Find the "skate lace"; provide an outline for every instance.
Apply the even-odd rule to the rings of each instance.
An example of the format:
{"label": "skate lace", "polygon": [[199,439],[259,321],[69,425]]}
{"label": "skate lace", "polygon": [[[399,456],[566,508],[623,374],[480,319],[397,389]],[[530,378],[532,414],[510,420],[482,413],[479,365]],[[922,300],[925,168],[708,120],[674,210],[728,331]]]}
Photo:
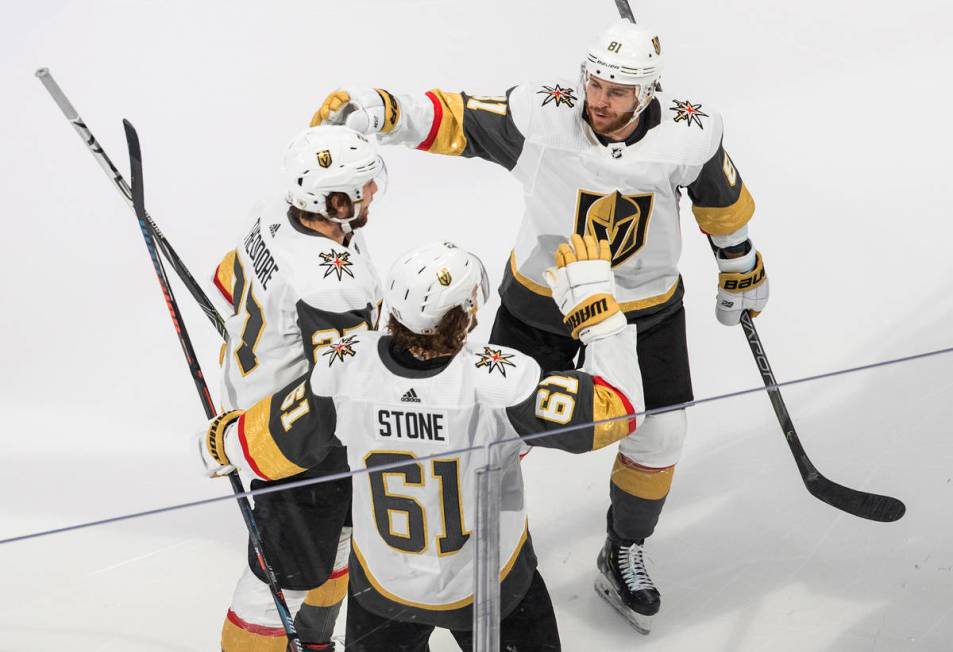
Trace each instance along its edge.
{"label": "skate lace", "polygon": [[643,546],[635,543],[629,546],[620,546],[618,559],[622,578],[630,591],[647,590],[658,590],[648,573],[643,559]]}

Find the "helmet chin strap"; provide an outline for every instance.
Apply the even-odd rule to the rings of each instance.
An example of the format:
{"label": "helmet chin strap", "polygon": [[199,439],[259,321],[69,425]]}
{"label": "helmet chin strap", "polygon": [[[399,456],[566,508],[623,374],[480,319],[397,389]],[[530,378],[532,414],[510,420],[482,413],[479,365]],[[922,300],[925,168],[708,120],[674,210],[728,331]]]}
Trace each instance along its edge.
{"label": "helmet chin strap", "polygon": [[353,228],[350,226],[352,221],[359,218],[363,203],[363,199],[352,203],[353,215],[347,218],[327,217],[327,219],[339,225],[345,235],[353,233]]}

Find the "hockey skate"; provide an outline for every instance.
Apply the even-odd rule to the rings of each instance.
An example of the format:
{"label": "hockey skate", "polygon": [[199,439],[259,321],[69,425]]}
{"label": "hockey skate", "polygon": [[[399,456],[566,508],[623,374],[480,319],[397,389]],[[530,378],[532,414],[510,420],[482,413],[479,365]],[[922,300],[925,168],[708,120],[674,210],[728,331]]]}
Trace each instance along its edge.
{"label": "hockey skate", "polygon": [[630,622],[635,629],[642,634],[650,633],[653,617],[660,609],[660,593],[648,574],[644,563],[642,542],[624,542],[609,536],[597,559],[597,567],[600,573],[595,582],[595,591]]}

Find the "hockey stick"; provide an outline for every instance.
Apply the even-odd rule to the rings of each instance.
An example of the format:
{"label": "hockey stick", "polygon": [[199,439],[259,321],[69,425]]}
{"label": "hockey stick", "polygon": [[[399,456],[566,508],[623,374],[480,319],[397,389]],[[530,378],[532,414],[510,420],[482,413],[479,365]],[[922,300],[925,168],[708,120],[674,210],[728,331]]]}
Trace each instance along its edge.
{"label": "hockey stick", "polygon": [[[130,206],[133,206],[132,192],[122,175],[114,165],[57,83],[52,77],[47,68],[40,68],[35,73],[68,120],[85,143],[101,167]],[[198,283],[197,283],[151,217],[146,212],[145,221],[148,232],[190,293],[222,337],[228,338],[222,318]]]}
{"label": "hockey stick", "polygon": [[904,502],[892,497],[855,490],[833,482],[821,474],[808,457],[799,439],[778,387],[761,341],[749,312],[744,310],[741,317],[741,324],[753,356],[760,372],[776,415],[805,485],[810,494],[831,506],[861,518],[882,522],[892,522],[901,518],[905,512]]}
{"label": "hockey stick", "polygon": [[628,0],[615,0],[615,3],[619,12],[621,18],[625,19],[633,23],[636,23],[633,13],[629,4]]}
{"label": "hockey stick", "polygon": [[[140,142],[135,127],[127,120],[123,120],[129,151],[132,186],[130,196],[142,234],[160,285],[184,354],[204,408],[207,418],[215,417],[216,411],[189,336],[149,229],[144,202],[144,191]],[[264,573],[288,639],[288,649],[299,652],[303,649],[287,604],[272,568],[265,558],[261,537],[249,501],[241,495],[237,500],[259,563]],[[228,475],[233,491],[239,495],[245,492],[237,471],[233,471]]]}

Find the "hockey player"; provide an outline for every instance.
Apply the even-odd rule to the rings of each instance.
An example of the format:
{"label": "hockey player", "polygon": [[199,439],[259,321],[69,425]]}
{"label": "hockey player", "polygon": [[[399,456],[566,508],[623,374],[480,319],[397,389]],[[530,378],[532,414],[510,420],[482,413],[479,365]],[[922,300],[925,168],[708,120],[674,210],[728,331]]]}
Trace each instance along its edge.
{"label": "hockey player", "polygon": [[[263,478],[284,477],[321,464],[344,444],[352,469],[369,471],[355,476],[346,649],[353,652],[424,651],[434,626],[449,628],[464,650],[471,650],[476,469],[487,463],[486,450],[503,469],[500,522],[501,650],[559,650],[559,641],[551,600],[538,570],[524,511],[519,456],[522,442],[580,453],[607,445],[632,433],[641,417],[624,418],[642,410],[641,383],[636,354],[636,327],[628,325],[614,297],[608,242],[574,236],[572,248],[562,243],[546,279],[573,335],[588,347],[583,369],[545,373],[534,359],[512,349],[465,342],[480,304],[488,297],[488,282],[480,259],[448,243],[429,244],[397,260],[385,283],[385,303],[391,310],[388,335],[372,332],[346,336],[333,343],[311,373],[245,411],[225,412],[210,423],[199,447],[210,476],[237,468],[250,469]],[[633,351],[631,359],[618,356],[620,347]],[[615,417],[623,418],[594,426],[592,422]],[[540,438],[523,438],[558,431]]]}
{"label": "hockey player", "polygon": [[[229,336],[222,352],[221,405],[227,410],[247,408],[306,373],[317,362],[328,345],[341,336],[375,327],[382,290],[359,229],[364,226],[384,167],[375,144],[344,126],[322,126],[302,132],[288,146],[284,158],[288,197],[258,214],[237,247],[226,255],[214,273],[214,283],[231,307],[226,323]],[[331,633],[346,591],[351,480],[341,480],[256,496],[254,513],[262,534],[264,550],[274,569],[307,649],[332,650]],[[239,582],[223,626],[221,644],[223,652],[284,652],[288,643],[270,592],[250,545],[248,564]],[[348,470],[343,449],[335,449],[319,464],[291,480]],[[275,484],[271,477],[259,475],[251,483],[252,490]]]}
{"label": "hockey player", "polygon": [[[629,322],[636,325],[647,409],[657,409],[693,400],[686,341],[682,281],[677,268],[681,247],[679,200],[686,190],[699,228],[710,238],[719,270],[715,315],[723,325],[737,324],[744,309],[756,315],[768,301],[768,285],[761,257],[747,235],[755,205],[734,163],[722,145],[722,117],[692,96],[666,96],[657,92],[664,59],[659,39],[653,30],[619,20],[587,51],[580,82],[561,78],[515,86],[499,97],[478,97],[435,89],[420,97],[394,94],[382,89],[341,89],[328,96],[313,118],[313,124],[343,122],[365,133],[378,132],[384,143],[398,143],[433,153],[483,158],[508,168],[524,185],[525,213],[500,289],[501,301],[490,340],[532,354],[544,369],[567,369],[580,348],[554,308],[544,276],[550,250],[570,233],[592,234],[609,240],[618,301]],[[649,415],[639,437],[623,440],[611,476],[607,539],[598,559],[597,590],[645,633],[660,604],[660,593],[643,565],[643,541],[653,533],[670,487],[688,426],[684,409]]]}

